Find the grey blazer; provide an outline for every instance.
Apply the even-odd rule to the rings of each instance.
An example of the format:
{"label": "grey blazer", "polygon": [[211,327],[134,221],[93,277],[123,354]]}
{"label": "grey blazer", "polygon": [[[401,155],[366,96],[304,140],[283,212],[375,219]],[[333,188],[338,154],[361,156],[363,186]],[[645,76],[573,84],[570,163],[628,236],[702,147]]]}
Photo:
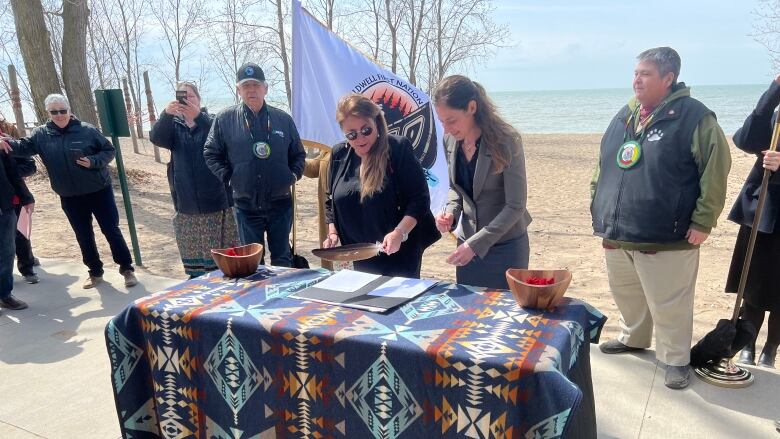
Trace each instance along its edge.
{"label": "grey blazer", "polygon": [[519,237],[525,234],[532,219],[526,208],[527,190],[525,162],[522,144],[517,145],[516,152],[509,164],[501,173],[495,173],[491,154],[485,144],[479,148],[473,186],[474,199],[470,198],[455,181],[455,163],[457,151],[461,143],[448,134],[444,139],[449,165],[450,186],[446,212],[453,214],[456,224],[460,216],[462,234],[459,238],[466,241],[478,257],[484,258],[492,246],[498,243]]}

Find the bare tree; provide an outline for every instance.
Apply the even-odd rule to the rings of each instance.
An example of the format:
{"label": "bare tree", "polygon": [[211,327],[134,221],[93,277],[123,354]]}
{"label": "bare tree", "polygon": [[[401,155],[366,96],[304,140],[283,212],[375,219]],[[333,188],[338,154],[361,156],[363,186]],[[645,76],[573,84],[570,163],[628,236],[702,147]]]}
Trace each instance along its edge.
{"label": "bare tree", "polygon": [[277,43],[272,45],[282,63],[281,73],[283,76],[288,108],[291,104],[292,95],[291,92],[291,83],[290,60],[287,52],[287,48],[289,37],[285,30],[286,14],[284,10],[283,0],[269,0],[271,4],[275,7],[277,28],[276,29]]}
{"label": "bare tree", "polygon": [[390,34],[390,66],[393,73],[397,73],[398,53],[398,41],[399,25],[402,14],[402,9],[396,0],[385,0],[385,23]]}
{"label": "bare tree", "polygon": [[318,17],[329,30],[334,30],[335,2],[335,0],[313,0],[307,9],[316,17]]}
{"label": "bare tree", "polygon": [[11,0],[11,5],[13,12],[19,46],[24,60],[25,68],[31,90],[34,109],[38,120],[43,121],[48,118],[44,106],[44,99],[49,94],[62,92],[54,63],[49,40],[49,34],[45,24],[44,13],[40,0]]}
{"label": "bare tree", "polygon": [[421,55],[425,52],[419,47],[424,44],[426,17],[430,15],[433,2],[424,0],[404,0],[403,8],[406,12],[401,19],[401,25],[404,31],[406,38],[401,47],[407,59],[407,63],[404,67],[404,72],[409,81],[413,85],[417,85],[417,67],[421,60]]}
{"label": "bare tree", "polygon": [[[138,138],[143,138],[143,111],[141,107],[141,89],[140,85],[141,69],[139,62],[139,51],[146,9],[146,0],[95,0],[95,13],[101,12],[100,19],[106,23],[106,43],[111,44],[111,38],[116,42],[117,58],[114,62],[114,67],[122,77],[127,77],[133,109],[133,117]],[[119,84],[122,78],[117,78]]]}
{"label": "bare tree", "polygon": [[165,59],[173,70],[173,81],[170,75],[165,75],[173,86],[182,79],[182,63],[192,55],[192,46],[197,43],[209,12],[203,0],[153,0],[151,9],[163,34],[163,46]]}
{"label": "bare tree", "polygon": [[433,15],[434,19],[431,45],[436,48],[435,53],[434,70],[428,73],[433,77],[427,82],[436,83],[441,79],[452,69],[457,66],[467,68],[476,61],[484,59],[491,55],[495,49],[505,42],[509,37],[508,27],[498,25],[493,22],[491,17],[493,8],[491,0],[435,0]]}
{"label": "bare tree", "polygon": [[[209,41],[209,53],[214,62],[214,69],[225,88],[234,96],[234,102],[238,103],[238,97],[235,86],[235,76],[238,69],[243,63],[248,61],[258,54],[264,53],[259,50],[259,43],[250,24],[258,21],[255,9],[260,0],[222,0],[216,10],[209,26],[214,32]],[[265,59],[258,59],[257,62],[261,62]]]}
{"label": "bare tree", "polygon": [[[5,68],[11,64],[16,67],[21,100],[22,102],[32,108],[34,104],[33,103],[30,90],[24,70],[24,62],[21,55],[18,43],[17,35],[13,32],[2,32],[0,36],[0,104],[7,105],[11,105],[10,86],[10,78],[6,75]],[[11,29],[15,27],[13,13],[9,2],[0,2],[0,28],[7,29]]]}
{"label": "bare tree", "polygon": [[65,0],[63,4],[63,34],[68,36],[62,40],[62,81],[74,112],[80,119],[97,126],[98,122],[93,99],[87,66],[87,46],[86,41],[89,12],[87,0]]}
{"label": "bare tree", "polygon": [[777,72],[780,68],[780,0],[759,0],[760,6],[755,9],[753,13],[756,18],[753,37],[764,46],[768,50],[772,65],[773,72]]}

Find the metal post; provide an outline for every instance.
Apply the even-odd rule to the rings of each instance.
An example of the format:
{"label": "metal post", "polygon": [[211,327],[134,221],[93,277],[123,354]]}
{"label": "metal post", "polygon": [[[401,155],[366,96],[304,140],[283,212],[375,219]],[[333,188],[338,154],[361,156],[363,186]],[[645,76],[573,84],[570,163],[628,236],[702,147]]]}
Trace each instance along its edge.
{"label": "metal post", "polygon": [[[122,156],[119,140],[116,135],[112,135],[111,137],[116,153],[117,172],[119,177],[121,191],[122,191],[124,205],[129,228],[135,263],[138,266],[142,266],[141,254],[136,231],[131,201]],[[134,130],[130,130],[131,134]]]}
{"label": "metal post", "polygon": [[9,65],[8,67],[10,86],[10,92],[12,104],[12,107],[17,127],[20,137],[26,137],[26,131],[21,102],[19,89],[17,79],[17,73],[14,65]]}

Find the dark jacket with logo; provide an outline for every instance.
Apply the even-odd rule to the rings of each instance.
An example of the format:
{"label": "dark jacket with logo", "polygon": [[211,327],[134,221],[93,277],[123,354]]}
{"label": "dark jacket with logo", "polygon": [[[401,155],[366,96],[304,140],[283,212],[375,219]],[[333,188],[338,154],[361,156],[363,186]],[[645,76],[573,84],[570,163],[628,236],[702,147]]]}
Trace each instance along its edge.
{"label": "dark jacket with logo", "polygon": [[14,210],[13,199],[15,195],[19,197],[22,205],[26,205],[34,202],[33,196],[29,191],[23,181],[19,171],[15,160],[6,153],[0,152],[0,214],[6,213]]}
{"label": "dark jacket with logo", "polygon": [[[707,157],[697,157],[692,148],[698,128],[704,118],[712,115],[711,111],[700,102],[690,97],[688,89],[680,83],[660,106],[641,139],[635,139],[634,120],[630,118],[637,108],[627,105],[615,116],[602,139],[598,175],[591,207],[593,226],[596,235],[612,241],[634,243],[684,243],[688,228],[695,227],[694,215],[702,197],[703,175],[713,150]],[[725,180],[731,163],[727,145],[719,128],[720,136],[713,142],[718,144],[720,159],[725,145],[725,173],[720,172],[717,184],[723,193],[716,198],[720,198],[720,208],[707,208],[718,213],[698,226],[709,232],[722,208],[725,197]],[[626,169],[620,168],[617,163],[620,148],[628,140],[639,140],[641,144],[641,156],[636,164]]]}
{"label": "dark jacket with logo", "polygon": [[[205,143],[204,156],[208,167],[222,182],[231,184],[236,207],[247,210],[271,209],[273,202],[291,199],[291,186],[302,176],[306,154],[292,118],[286,113],[265,103],[259,114],[266,114],[261,118],[264,124],[270,119],[270,134],[266,126],[254,127],[255,132],[262,131],[262,136],[253,136],[246,119],[256,122],[250,109],[243,104],[226,108],[217,114]],[[265,141],[267,137],[271,153],[265,160],[255,156],[253,146],[256,141]]]}
{"label": "dark jacket with logo", "polygon": [[210,170],[206,164],[203,152],[205,142],[211,127],[213,117],[203,108],[195,121],[195,127],[191,130],[181,118],[162,112],[159,119],[152,128],[150,132],[150,139],[155,145],[171,150],[171,172],[172,188],[171,192],[176,210],[184,214],[203,214],[215,212],[227,209],[231,201],[228,194],[229,187],[223,184]]}
{"label": "dark jacket with logo", "polygon": [[[72,117],[69,123],[63,130],[50,121],[34,129],[29,137],[7,141],[12,145],[14,155],[26,157],[39,154],[47,169],[52,189],[60,196],[69,197],[97,192],[111,185],[111,179],[107,166],[114,158],[115,150],[111,143],[93,126]],[[92,165],[89,169],[78,165],[75,157],[77,152],[90,159]]]}
{"label": "dark jacket with logo", "polygon": [[[780,104],[780,86],[773,80],[770,87],[761,97],[756,107],[733,137],[734,144],[742,150],[756,155],[756,160],[729,214],[728,219],[741,225],[752,227],[764,172],[762,151],[767,150],[770,145],[773,128],[777,114],[774,109]],[[775,172],[770,178],[766,200],[758,228],[761,233],[778,233],[777,221],[780,214],[780,179]]]}

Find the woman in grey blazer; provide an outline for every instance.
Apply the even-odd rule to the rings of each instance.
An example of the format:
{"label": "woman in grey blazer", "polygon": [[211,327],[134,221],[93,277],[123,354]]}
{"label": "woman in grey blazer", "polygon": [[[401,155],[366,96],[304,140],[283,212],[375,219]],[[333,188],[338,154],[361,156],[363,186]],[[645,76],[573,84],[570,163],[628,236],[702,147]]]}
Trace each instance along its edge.
{"label": "woman in grey blazer", "polygon": [[447,258],[447,262],[456,266],[457,283],[490,288],[508,288],[504,272],[509,268],[528,268],[529,244],[526,230],[532,219],[526,208],[527,188],[524,156],[520,133],[499,116],[495,105],[488,97],[483,87],[465,76],[453,75],[444,79],[438,84],[434,97],[434,104],[445,131],[445,146],[448,154],[450,185],[448,200],[445,211],[436,217],[438,230],[443,233],[453,230],[459,218],[458,248]]}

